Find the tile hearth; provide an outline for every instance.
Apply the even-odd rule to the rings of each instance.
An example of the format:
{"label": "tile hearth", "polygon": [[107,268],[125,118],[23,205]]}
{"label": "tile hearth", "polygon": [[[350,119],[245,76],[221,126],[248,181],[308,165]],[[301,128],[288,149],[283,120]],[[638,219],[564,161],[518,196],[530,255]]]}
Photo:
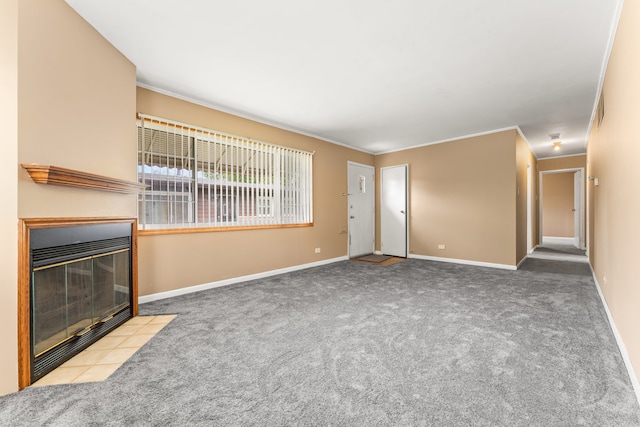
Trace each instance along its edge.
{"label": "tile hearth", "polygon": [[131,319],[111,332],[107,335],[30,386],[39,386],[88,382],[96,382],[105,380],[156,334],[176,317],[175,315],[162,315],[158,316],[138,316]]}

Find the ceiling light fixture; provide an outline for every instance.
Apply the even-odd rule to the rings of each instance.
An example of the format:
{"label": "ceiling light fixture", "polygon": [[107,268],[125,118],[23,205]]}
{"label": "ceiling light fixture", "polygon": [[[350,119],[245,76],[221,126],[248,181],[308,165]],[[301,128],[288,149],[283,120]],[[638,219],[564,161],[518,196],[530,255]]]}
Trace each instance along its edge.
{"label": "ceiling light fixture", "polygon": [[559,151],[561,148],[561,141],[559,140],[560,136],[560,133],[556,133],[552,134],[549,134],[550,139],[552,140],[553,150],[555,151]]}

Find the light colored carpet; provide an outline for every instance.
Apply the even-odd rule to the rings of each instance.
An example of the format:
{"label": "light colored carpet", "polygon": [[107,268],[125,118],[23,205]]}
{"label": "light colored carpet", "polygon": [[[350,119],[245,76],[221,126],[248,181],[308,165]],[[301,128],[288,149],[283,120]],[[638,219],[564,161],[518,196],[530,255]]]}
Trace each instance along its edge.
{"label": "light colored carpet", "polygon": [[511,271],[411,259],[379,269],[365,263],[347,261],[141,305],[141,315],[179,314],[105,382],[32,388],[0,398],[0,425],[15,426],[215,426],[576,426],[640,426],[638,403],[591,276],[576,268],[544,267],[545,260],[535,260],[531,269]]}
{"label": "light colored carpet", "polygon": [[545,259],[552,260],[562,260],[566,261],[587,263],[589,262],[585,250],[581,250],[572,245],[554,245],[544,244],[546,245],[536,247],[533,253],[529,255],[529,258]]}

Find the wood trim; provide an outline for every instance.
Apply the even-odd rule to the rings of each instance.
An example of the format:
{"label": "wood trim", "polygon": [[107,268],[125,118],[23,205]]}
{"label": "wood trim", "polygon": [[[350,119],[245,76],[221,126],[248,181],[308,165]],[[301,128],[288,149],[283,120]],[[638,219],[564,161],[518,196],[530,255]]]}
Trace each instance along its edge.
{"label": "wood trim", "polygon": [[209,232],[241,231],[271,229],[294,228],[312,227],[315,223],[306,223],[302,224],[289,224],[267,225],[241,226],[201,227],[179,228],[156,229],[144,230],[138,230],[138,235],[141,236],[157,235],[172,234],[187,234]]}
{"label": "wood trim", "polygon": [[30,317],[29,312],[30,308],[30,287],[29,254],[30,230],[24,220],[19,219],[18,264],[18,384],[20,391],[31,384],[30,355]]}
{"label": "wood trim", "polygon": [[30,243],[30,233],[32,229],[84,225],[115,223],[131,223],[132,249],[132,262],[131,266],[132,272],[132,313],[134,317],[138,315],[138,280],[137,241],[137,218],[121,217],[96,217],[94,218],[37,218],[19,219],[18,254],[18,384],[20,391],[31,384],[30,347],[30,267],[29,263]]}
{"label": "wood trim", "polygon": [[131,253],[132,261],[131,265],[132,285],[132,293],[131,297],[132,305],[132,314],[135,318],[138,314],[138,242],[137,238],[138,230],[138,223],[137,218],[134,218],[132,224],[132,230],[131,247],[132,255]]}
{"label": "wood trim", "polygon": [[55,166],[31,164],[21,164],[22,167],[27,170],[31,178],[35,183],[42,184],[56,185],[121,193],[135,193],[146,187],[144,184],[113,178],[103,176]]}

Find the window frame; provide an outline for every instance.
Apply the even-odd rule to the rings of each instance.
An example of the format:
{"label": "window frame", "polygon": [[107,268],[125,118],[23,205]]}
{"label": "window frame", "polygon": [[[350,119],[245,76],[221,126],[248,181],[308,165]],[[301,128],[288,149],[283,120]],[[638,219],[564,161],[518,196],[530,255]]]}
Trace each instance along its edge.
{"label": "window frame", "polygon": [[[313,159],[315,153],[242,137],[139,113],[137,122],[138,136],[137,161],[138,181],[148,186],[138,195],[139,233],[143,235],[280,228],[292,228],[313,226]],[[169,198],[178,194],[189,195],[188,221],[179,223],[148,223],[147,197],[165,195]],[[198,155],[198,147],[207,145],[216,147],[224,146],[235,152],[258,153],[259,160],[266,164],[266,158],[273,159],[273,165],[261,164],[253,167],[253,172],[238,172],[239,164],[232,162],[230,171],[228,159],[224,172],[211,168],[211,158],[206,159]],[[160,154],[145,149],[146,129],[166,132],[166,139],[176,141],[178,137],[182,148],[186,138],[188,158],[183,155],[177,161],[175,153],[163,153],[167,157],[156,164],[147,164],[145,157]],[[190,182],[188,191],[171,191],[169,182],[171,176],[181,176]],[[164,178],[158,182],[165,183],[166,190],[159,191],[153,188],[153,177],[149,178],[149,170],[157,170],[165,167]],[[219,205],[215,197],[226,197],[226,209],[233,212],[233,220],[220,218]],[[205,184],[208,192],[208,221],[200,221],[200,210],[204,205],[200,200],[205,194]],[[214,218],[219,218],[212,222],[211,205],[215,206]],[[264,201],[268,201],[268,212],[264,211]],[[224,181],[224,196],[221,184],[215,181]],[[288,211],[295,214],[284,216]],[[174,173],[168,172],[172,165]],[[254,218],[249,224],[247,218]],[[215,192],[211,198],[211,189]]]}

